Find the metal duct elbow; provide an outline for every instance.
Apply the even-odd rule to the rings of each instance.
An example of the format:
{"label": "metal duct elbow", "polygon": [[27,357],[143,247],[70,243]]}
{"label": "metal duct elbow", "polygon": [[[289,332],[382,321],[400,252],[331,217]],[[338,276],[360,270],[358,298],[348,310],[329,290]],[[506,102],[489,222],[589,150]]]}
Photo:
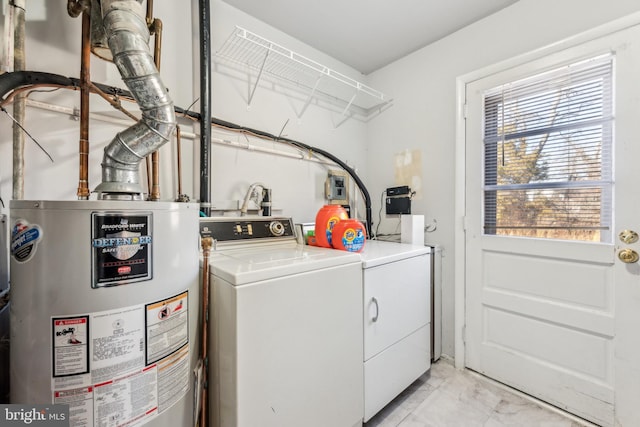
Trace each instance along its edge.
{"label": "metal duct elbow", "polygon": [[150,35],[145,20],[141,4],[134,0],[101,0],[103,26],[110,51],[124,82],[138,104],[142,114],[141,120],[132,126],[118,134],[105,149],[102,165],[102,182],[96,189],[99,198],[141,198],[142,188],[139,183],[139,163],[148,155],[156,150],[169,140],[176,126],[176,122],[173,104],[161,79],[148,45]]}

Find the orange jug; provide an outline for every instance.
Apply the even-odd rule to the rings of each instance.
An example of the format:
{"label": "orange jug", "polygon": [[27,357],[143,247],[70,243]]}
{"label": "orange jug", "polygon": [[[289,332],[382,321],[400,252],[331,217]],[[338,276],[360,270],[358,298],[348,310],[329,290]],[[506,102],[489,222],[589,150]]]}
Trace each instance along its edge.
{"label": "orange jug", "polygon": [[331,240],[333,248],[353,252],[361,252],[364,248],[366,233],[364,225],[359,221],[355,219],[348,219],[344,220],[341,220],[334,225],[332,232],[332,240]]}
{"label": "orange jug", "polygon": [[315,227],[315,234],[316,244],[322,247],[331,248],[332,230],[335,224],[341,220],[348,219],[348,213],[341,205],[324,205],[318,212],[316,216]]}

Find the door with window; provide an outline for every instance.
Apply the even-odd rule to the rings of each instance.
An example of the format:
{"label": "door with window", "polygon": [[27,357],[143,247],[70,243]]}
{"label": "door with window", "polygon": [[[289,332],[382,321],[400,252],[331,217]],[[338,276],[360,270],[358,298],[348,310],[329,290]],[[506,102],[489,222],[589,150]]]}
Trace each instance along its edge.
{"label": "door with window", "polygon": [[598,424],[630,426],[640,425],[640,273],[636,255],[640,248],[636,233],[640,232],[640,33],[636,26],[467,83],[466,89],[465,272],[465,366]]}

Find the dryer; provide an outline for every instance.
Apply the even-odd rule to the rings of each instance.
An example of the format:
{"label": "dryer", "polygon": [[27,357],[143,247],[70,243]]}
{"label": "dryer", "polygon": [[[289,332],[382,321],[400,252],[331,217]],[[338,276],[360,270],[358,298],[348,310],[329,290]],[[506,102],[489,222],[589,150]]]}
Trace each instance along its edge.
{"label": "dryer", "polygon": [[354,253],[300,245],[296,241],[293,223],[289,218],[249,217],[201,218],[201,234],[213,236],[215,242],[210,261],[210,359],[209,380],[211,425],[224,427],[287,426],[348,427],[361,425],[363,414],[363,355],[362,269],[360,256]]}
{"label": "dryer", "polygon": [[430,368],[430,283],[431,267],[430,248],[419,245],[369,240],[362,253],[363,285],[364,359],[364,422],[371,418],[413,382]]}

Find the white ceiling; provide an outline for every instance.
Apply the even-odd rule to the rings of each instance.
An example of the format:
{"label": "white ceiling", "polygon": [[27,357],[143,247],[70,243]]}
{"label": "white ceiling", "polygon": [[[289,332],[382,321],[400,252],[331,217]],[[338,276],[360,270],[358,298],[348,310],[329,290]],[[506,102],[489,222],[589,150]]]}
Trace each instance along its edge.
{"label": "white ceiling", "polygon": [[516,2],[518,0],[268,0],[223,0],[229,4],[348,65],[364,74],[368,74],[414,51]]}

